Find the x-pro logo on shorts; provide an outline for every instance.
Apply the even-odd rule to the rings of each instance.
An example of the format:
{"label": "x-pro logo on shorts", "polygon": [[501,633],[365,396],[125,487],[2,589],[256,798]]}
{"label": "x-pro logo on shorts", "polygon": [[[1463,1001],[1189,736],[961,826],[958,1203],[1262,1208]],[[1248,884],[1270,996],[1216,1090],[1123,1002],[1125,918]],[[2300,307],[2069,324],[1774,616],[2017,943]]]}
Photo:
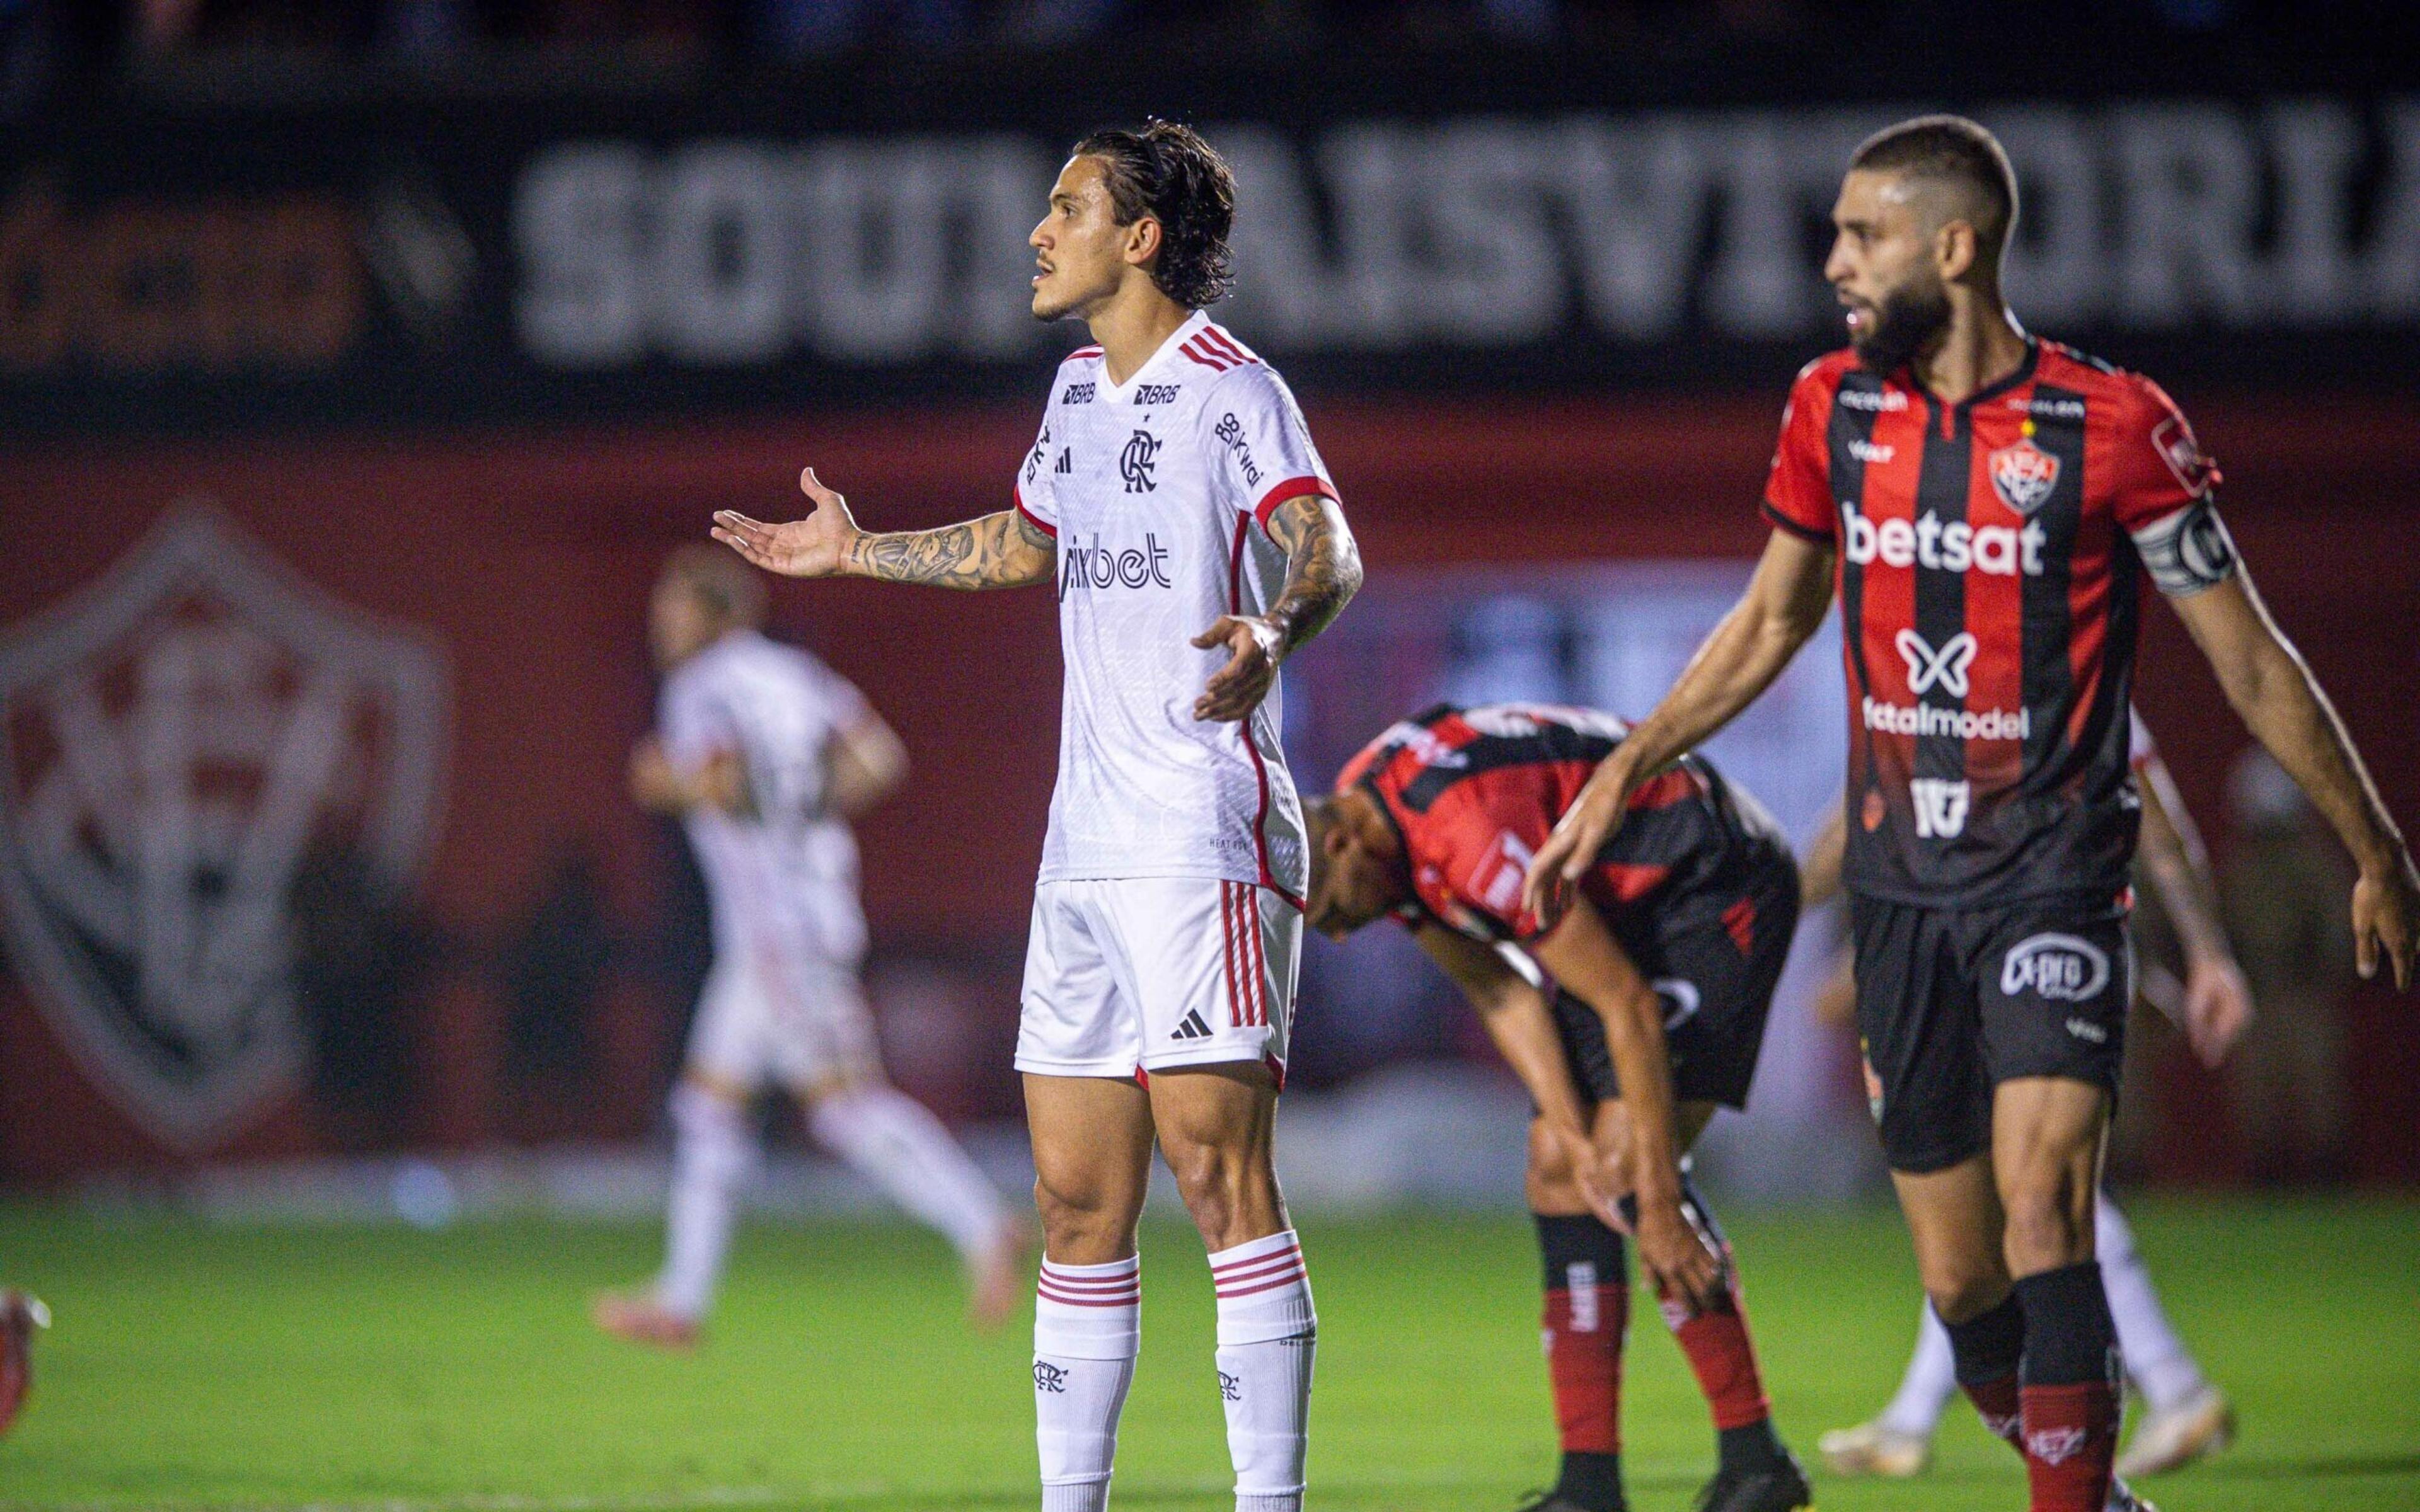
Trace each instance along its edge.
{"label": "x-pro logo on shorts", "polygon": [[1912,628],[1900,629],[1894,643],[1907,664],[1910,695],[1921,695],[1937,685],[1949,696],[1964,698],[1969,690],[1968,671],[1979,649],[1973,632],[1960,631],[1936,650]]}

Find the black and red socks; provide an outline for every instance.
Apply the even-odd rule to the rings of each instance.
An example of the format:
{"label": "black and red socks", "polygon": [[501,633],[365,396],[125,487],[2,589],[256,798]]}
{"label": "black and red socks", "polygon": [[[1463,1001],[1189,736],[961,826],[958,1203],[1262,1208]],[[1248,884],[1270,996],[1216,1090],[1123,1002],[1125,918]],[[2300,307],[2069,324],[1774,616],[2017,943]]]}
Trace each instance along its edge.
{"label": "black and red socks", "polygon": [[1988,1431],[2020,1449],[2021,1407],[2019,1371],[2025,1346],[2025,1313],[2018,1296],[2013,1291],[1993,1307],[1963,1322],[1943,1322],[1950,1343],[1956,1381],[1975,1405]]}
{"label": "black and red socks", "polygon": [[1538,1214],[1535,1219],[1544,1273],[1544,1336],[1562,1454],[1556,1497],[1588,1512],[1622,1512],[1626,1505],[1621,1483],[1619,1414],[1621,1354],[1630,1308],[1622,1238],[1594,1217]]}
{"label": "black and red socks", "polygon": [[2087,1261],[2017,1279],[2014,1291],[2024,1316],[2024,1342],[2021,1376],[2022,1439],[2034,1512],[2102,1512],[2111,1481],[2119,1423],[2119,1365],[2114,1326],[2098,1262]]}

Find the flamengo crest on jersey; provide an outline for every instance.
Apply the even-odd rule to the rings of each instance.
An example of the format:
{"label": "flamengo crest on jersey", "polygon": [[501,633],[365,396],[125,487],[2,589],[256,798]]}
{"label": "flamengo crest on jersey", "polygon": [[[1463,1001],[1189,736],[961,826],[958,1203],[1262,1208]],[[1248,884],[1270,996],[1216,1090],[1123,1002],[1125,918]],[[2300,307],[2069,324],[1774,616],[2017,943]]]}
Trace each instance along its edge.
{"label": "flamengo crest on jersey", "polygon": [[1282,588],[1285,554],[1265,533],[1269,515],[1290,500],[1336,494],[1291,393],[1275,372],[1198,311],[1122,385],[1111,381],[1099,347],[1082,347],[1062,363],[1037,440],[1017,475],[1016,507],[1055,541],[1063,675],[1060,767],[1040,874],[1042,881],[1198,876],[1274,887],[1298,899],[1307,881],[1301,811],[1279,746],[1281,708],[1277,686],[1243,725],[1196,720],[1192,704],[1231,653],[1189,644],[1225,613],[1262,614]]}
{"label": "flamengo crest on jersey", "polygon": [[813,970],[854,965],[865,948],[856,842],[846,824],[823,810],[832,742],[868,715],[861,694],[811,654],[746,629],[727,634],[668,673],[659,696],[659,734],[675,767],[693,773],[719,750],[739,757],[748,785],[751,812],[739,817],[701,807],[683,820],[707,886],[718,956],[804,979]]}

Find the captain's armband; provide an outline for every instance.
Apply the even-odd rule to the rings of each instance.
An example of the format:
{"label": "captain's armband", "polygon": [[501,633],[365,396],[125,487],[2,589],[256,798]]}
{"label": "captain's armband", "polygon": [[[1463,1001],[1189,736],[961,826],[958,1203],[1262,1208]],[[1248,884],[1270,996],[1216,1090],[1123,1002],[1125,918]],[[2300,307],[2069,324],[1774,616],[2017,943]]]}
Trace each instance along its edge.
{"label": "captain's armband", "polygon": [[2212,500],[2207,497],[2195,500],[2182,509],[2135,532],[2132,537],[2156,586],[2168,597],[2187,597],[2217,586],[2235,575],[2239,564],[2236,550]]}

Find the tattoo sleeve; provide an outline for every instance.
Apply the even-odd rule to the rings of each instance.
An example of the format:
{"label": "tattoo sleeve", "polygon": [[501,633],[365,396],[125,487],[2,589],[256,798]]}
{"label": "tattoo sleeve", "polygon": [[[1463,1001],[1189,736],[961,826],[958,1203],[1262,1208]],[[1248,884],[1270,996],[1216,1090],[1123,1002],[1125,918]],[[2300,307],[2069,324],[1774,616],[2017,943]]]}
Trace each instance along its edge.
{"label": "tattoo sleeve", "polygon": [[1332,621],[1357,593],[1364,577],[1357,544],[1335,500],[1314,495],[1295,499],[1279,507],[1268,521],[1269,533],[1288,553],[1288,572],[1278,598],[1265,617],[1281,630],[1287,653],[1313,638]]}
{"label": "tattoo sleeve", "polygon": [[1050,581],[1056,563],[1055,543],[1013,509],[936,530],[862,534],[851,545],[847,563],[850,573],[884,580],[970,590],[1018,587]]}

